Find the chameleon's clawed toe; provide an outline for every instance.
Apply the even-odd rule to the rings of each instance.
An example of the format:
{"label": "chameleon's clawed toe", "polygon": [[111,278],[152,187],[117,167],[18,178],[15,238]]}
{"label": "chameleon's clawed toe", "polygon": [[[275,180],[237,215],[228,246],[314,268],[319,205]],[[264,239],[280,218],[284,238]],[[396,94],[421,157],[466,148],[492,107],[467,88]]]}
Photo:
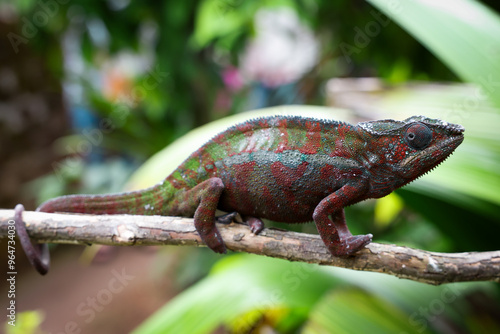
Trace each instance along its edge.
{"label": "chameleon's clawed toe", "polygon": [[227,251],[226,247],[224,243],[222,243],[210,248],[215,252],[221,254],[226,254],[227,252]]}
{"label": "chameleon's clawed toe", "polygon": [[335,256],[340,257],[346,257],[352,255],[363,248],[367,245],[372,241],[373,236],[371,233],[366,235],[358,235],[346,237],[345,239],[338,242],[329,247],[330,252]]}
{"label": "chameleon's clawed toe", "polygon": [[226,254],[227,250],[225,244],[220,236],[220,234],[216,233],[215,234],[204,237],[202,237],[202,239],[209,248],[215,252],[221,254]]}
{"label": "chameleon's clawed toe", "polygon": [[265,227],[263,222],[261,219],[254,217],[247,216],[245,219],[246,224],[248,225],[250,229],[253,234],[259,234],[264,228]]}

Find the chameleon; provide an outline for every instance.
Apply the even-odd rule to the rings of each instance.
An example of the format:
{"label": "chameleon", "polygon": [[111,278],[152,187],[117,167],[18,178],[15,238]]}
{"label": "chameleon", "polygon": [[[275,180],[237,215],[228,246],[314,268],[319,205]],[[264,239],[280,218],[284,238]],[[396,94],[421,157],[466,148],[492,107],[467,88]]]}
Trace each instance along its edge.
{"label": "chameleon", "polygon": [[[262,219],[288,223],[315,222],[320,237],[333,256],[346,257],[353,255],[372,241],[372,234],[352,235],[346,224],[344,212],[345,207],[370,198],[380,198],[425,174],[445,160],[464,140],[464,128],[460,125],[421,116],[414,116],[401,121],[389,119],[361,122],[356,125],[338,121],[294,116],[276,116],[258,118],[232,126],[215,136],[189,156],[178,168],[159,184],[143,190],[103,195],[71,195],[54,198],[40,205],[36,210],[42,212],[63,212],[101,214],[125,214],[193,217],[195,227],[201,239],[209,248],[218,253],[226,253],[226,248],[215,222],[229,223],[237,213],[256,235],[265,228]],[[229,213],[216,218],[216,209]],[[22,211],[16,209],[20,221]]]}

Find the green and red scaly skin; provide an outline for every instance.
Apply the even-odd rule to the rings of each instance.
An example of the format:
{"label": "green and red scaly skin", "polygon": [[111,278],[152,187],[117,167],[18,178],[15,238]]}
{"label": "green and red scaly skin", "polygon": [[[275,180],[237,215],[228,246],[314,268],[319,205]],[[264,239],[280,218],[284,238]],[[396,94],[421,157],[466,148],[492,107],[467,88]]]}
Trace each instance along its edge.
{"label": "green and red scaly skin", "polygon": [[117,194],[92,196],[86,195],[73,195],[56,198],[44,203],[36,210],[46,212],[67,212],[101,214],[168,215],[194,217],[195,225],[203,241],[214,251],[224,253],[226,249],[215,224],[215,211],[237,212],[248,222],[253,232],[258,233],[263,228],[262,217],[278,222],[299,223],[313,220],[325,244],[334,256],[349,256],[371,242],[372,235],[353,236],[345,223],[343,208],[366,199],[382,197],[426,173],[446,159],[463,140],[464,127],[417,115],[402,121],[388,120],[364,122],[355,126],[347,123],[309,118],[278,116],[257,119],[233,126],[222,132],[197,150],[160,184],[144,190]]}

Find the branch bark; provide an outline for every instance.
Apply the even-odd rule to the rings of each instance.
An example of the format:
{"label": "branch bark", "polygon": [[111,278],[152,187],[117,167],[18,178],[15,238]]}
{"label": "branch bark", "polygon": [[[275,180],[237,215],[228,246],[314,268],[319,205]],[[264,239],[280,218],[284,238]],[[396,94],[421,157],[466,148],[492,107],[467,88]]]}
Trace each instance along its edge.
{"label": "branch bark", "polygon": [[[403,278],[435,285],[452,282],[479,281],[491,281],[500,282],[500,251],[457,253],[437,253],[388,244],[370,243],[367,248],[348,258],[336,258],[329,253],[319,236],[267,228],[258,235],[252,234],[246,225],[232,223],[228,225],[217,224],[228,249],[235,251],[251,253],[289,260],[333,266],[365,271],[380,272]],[[123,246],[142,245],[173,245],[204,246],[194,227],[193,219],[176,217],[152,216],[57,214],[25,211],[23,216],[30,237],[35,241],[41,243],[99,244]],[[7,237],[9,221],[13,219],[14,210],[0,210],[0,237]]]}

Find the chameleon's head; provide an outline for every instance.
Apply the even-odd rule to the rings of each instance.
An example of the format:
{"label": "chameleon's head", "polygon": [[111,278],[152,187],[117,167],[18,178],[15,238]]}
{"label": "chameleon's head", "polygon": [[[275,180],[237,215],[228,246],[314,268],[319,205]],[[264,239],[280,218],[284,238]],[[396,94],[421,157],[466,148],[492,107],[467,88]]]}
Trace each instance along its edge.
{"label": "chameleon's head", "polygon": [[383,165],[399,178],[401,182],[398,186],[408,183],[431,170],[445,160],[462,142],[464,138],[464,128],[460,125],[452,124],[436,119],[432,119],[422,116],[413,116],[403,121],[385,120],[359,123],[359,126],[369,134],[370,139],[371,152],[375,154],[378,160],[376,164]]}

